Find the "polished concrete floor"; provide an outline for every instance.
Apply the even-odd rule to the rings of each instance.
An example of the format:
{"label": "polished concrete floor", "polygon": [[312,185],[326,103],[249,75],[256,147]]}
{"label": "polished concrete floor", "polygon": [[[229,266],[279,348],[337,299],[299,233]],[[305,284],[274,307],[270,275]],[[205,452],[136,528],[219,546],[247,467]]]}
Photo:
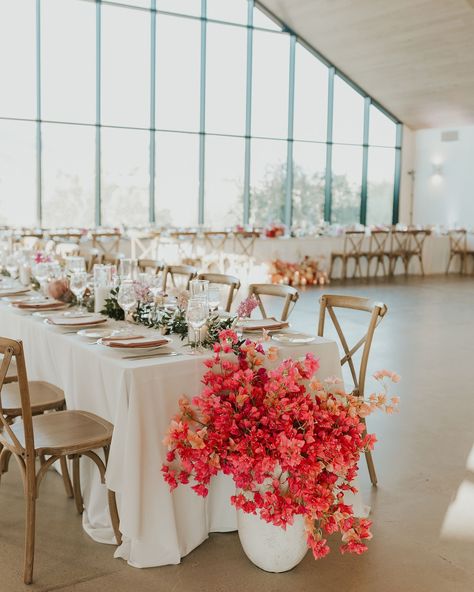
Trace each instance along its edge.
{"label": "polished concrete floor", "polygon": [[[309,553],[300,565],[289,573],[275,575],[262,572],[246,559],[236,534],[215,534],[182,561],[181,565],[142,570],[132,568],[122,561],[113,559],[113,547],[94,543],[84,532],[71,500],[65,498],[60,479],[52,472],[44,481],[38,506],[37,547],[35,582],[29,589],[38,591],[85,592],[227,592],[313,592],[319,590],[326,592],[468,592],[474,589],[474,284],[473,278],[445,277],[398,279],[393,282],[352,283],[348,285],[332,285],[327,292],[367,295],[387,304],[390,312],[378,329],[369,369],[391,368],[403,375],[398,391],[401,396],[401,409],[398,415],[389,417],[380,415],[369,419],[369,429],[377,433],[379,440],[375,454],[380,484],[376,490],[370,487],[365,466],[361,461],[361,489],[372,510],[374,537],[366,554],[360,557],[339,555],[336,539],[331,540],[332,553],[325,559],[315,563]],[[13,464],[9,473],[3,477],[0,489],[0,592],[14,592],[27,589],[21,582],[23,543],[23,496],[18,472]],[[315,326],[318,291],[309,289],[301,298],[292,318],[294,327],[307,330]],[[355,338],[362,325],[349,318],[347,322]]]}

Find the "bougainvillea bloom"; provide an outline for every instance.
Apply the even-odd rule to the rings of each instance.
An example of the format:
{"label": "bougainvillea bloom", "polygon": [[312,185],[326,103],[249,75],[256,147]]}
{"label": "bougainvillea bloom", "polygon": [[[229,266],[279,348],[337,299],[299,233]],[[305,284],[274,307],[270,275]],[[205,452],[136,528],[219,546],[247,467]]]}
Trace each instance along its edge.
{"label": "bougainvillea bloom", "polygon": [[[232,477],[237,487],[237,494],[231,498],[232,504],[242,511],[259,515],[261,519],[283,528],[292,523],[295,515],[304,515],[307,543],[315,558],[324,557],[330,551],[324,536],[339,532],[342,536],[341,551],[358,554],[366,550],[366,542],[371,538],[370,521],[354,517],[352,507],[344,502],[344,492],[356,490],[353,483],[357,473],[359,456],[366,450],[374,448],[375,436],[367,434],[362,419],[376,409],[394,411],[397,402],[394,396],[388,403],[386,394],[373,395],[367,400],[327,388],[313,377],[319,368],[319,362],[310,354],[299,360],[286,359],[273,369],[266,368],[275,357],[274,348],[266,353],[261,343],[247,341],[239,344],[235,332],[224,331],[215,345],[213,358],[205,361],[202,392],[190,402],[184,399],[180,402],[179,414],[171,421],[165,443],[168,447],[167,462],[162,468],[163,475],[172,490],[180,484],[192,483],[192,488],[198,495],[206,496],[211,478],[221,472]],[[399,379],[394,373],[384,372],[378,377],[385,389],[384,379]]]}

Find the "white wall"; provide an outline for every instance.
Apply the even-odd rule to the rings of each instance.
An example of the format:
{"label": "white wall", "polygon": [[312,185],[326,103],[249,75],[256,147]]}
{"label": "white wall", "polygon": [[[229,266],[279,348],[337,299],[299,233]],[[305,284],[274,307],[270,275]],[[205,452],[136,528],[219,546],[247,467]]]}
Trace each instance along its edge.
{"label": "white wall", "polygon": [[[415,137],[415,148],[413,164],[415,171],[414,200],[414,216],[413,223],[418,224],[442,224],[448,226],[460,225],[470,228],[474,227],[474,126],[457,128],[452,126],[448,131],[459,131],[459,141],[441,142],[441,132],[448,130],[434,129],[420,130],[414,133]],[[439,164],[441,168],[441,175],[435,175],[433,168],[433,164]]]}
{"label": "white wall", "polygon": [[416,133],[405,125],[403,130],[402,153],[400,188],[399,211],[399,222],[405,224],[410,224],[410,212],[411,196],[413,188],[413,182],[412,177],[407,173],[414,169],[415,151],[415,145]]}

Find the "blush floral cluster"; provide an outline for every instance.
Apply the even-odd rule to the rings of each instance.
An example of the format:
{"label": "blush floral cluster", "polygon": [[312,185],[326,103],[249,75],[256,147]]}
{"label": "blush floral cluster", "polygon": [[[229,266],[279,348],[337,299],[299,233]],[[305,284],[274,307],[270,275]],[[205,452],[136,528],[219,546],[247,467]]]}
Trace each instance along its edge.
{"label": "blush floral cluster", "polygon": [[363,418],[376,409],[394,411],[398,403],[398,397],[388,398],[386,381],[398,381],[398,376],[385,371],[378,377],[384,392],[370,397],[367,401],[343,392],[336,381],[323,385],[314,378],[320,363],[309,353],[301,360],[286,359],[278,363],[278,349],[272,348],[265,351],[262,344],[250,341],[239,343],[234,332],[230,330],[221,332],[219,342],[215,344],[213,358],[205,361],[207,369],[204,375],[202,392],[190,402],[184,398],[180,401],[180,410],[171,422],[164,444],[168,447],[167,461],[162,468],[164,478],[171,488],[190,483],[197,495],[206,496],[211,478],[221,472],[232,477],[237,487],[237,493],[230,501],[242,511],[259,515],[261,519],[283,528],[292,523],[295,515],[304,515],[307,540],[315,558],[324,557],[329,551],[325,536],[337,532],[342,534],[341,551],[359,554],[366,550],[366,541],[371,538],[370,521],[354,517],[352,507],[344,502],[345,491],[356,491],[353,483],[358,470],[357,464],[361,453],[374,447],[375,436],[366,433]]}

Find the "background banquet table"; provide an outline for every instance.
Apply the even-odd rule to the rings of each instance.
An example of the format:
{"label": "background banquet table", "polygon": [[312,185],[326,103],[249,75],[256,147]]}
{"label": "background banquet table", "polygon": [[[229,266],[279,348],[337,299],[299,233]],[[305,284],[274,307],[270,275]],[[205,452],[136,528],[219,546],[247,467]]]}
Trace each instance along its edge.
{"label": "background banquet table", "polygon": [[[42,320],[19,312],[2,303],[0,307],[0,335],[24,340],[29,380],[46,380],[64,389],[68,408],[86,410],[102,416],[115,424],[107,474],[107,487],[116,490],[124,542],[116,551],[116,556],[124,558],[133,566],[144,567],[179,563],[181,558],[204,541],[210,532],[236,531],[236,513],[229,501],[235,486],[228,476],[214,479],[207,499],[200,498],[187,486],[170,493],[160,471],[166,452],[162,442],[171,417],[176,413],[178,400],[184,394],[192,396],[198,393],[203,372],[203,356],[187,355],[140,360],[124,360],[121,354],[83,340],[78,336],[44,324]],[[85,507],[83,525],[88,534],[97,542],[114,543],[107,508],[106,487],[100,484],[96,469],[88,459],[82,459],[81,476]],[[335,342],[319,338],[315,342],[302,346],[280,347],[279,358],[300,356],[308,351],[320,358],[318,377],[341,376],[338,348]],[[181,342],[174,338],[173,347],[183,352]],[[359,497],[354,502],[361,504]]]}

